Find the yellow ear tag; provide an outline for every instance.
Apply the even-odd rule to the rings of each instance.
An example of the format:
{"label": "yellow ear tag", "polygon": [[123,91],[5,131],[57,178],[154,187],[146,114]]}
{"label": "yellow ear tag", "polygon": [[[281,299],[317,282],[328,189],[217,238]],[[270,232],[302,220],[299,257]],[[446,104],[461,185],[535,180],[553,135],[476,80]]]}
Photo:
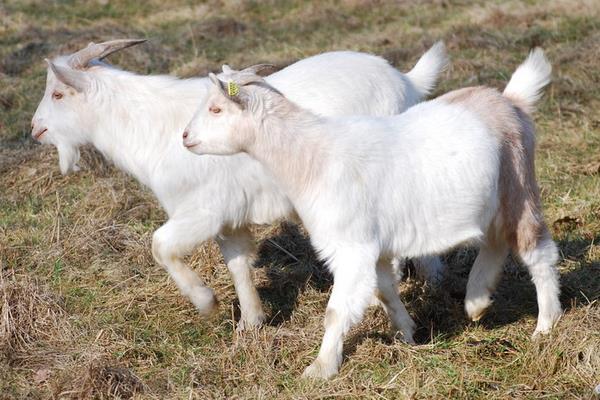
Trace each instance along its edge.
{"label": "yellow ear tag", "polygon": [[227,85],[227,91],[229,96],[233,97],[238,95],[239,93],[239,86],[234,82],[230,81]]}

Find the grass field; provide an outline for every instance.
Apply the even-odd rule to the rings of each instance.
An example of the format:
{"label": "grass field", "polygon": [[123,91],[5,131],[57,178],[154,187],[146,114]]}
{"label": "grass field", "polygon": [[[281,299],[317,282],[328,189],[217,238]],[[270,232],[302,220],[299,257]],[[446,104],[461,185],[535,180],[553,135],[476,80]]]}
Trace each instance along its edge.
{"label": "grass field", "polygon": [[[190,1],[63,1],[7,0],[0,3],[0,357],[0,398],[198,398],[360,398],[381,399],[516,398],[593,399],[600,375],[600,2],[594,0],[460,1],[392,1],[360,0],[311,2],[291,1],[213,1],[197,5]],[[61,177],[54,148],[38,146],[29,137],[29,123],[45,86],[45,57],[76,50],[90,42],[124,37],[146,37],[151,41],[111,57],[113,63],[132,71],[194,76],[217,70],[224,61],[236,67],[267,61],[282,66],[312,54],[335,49],[353,49],[383,55],[405,72],[436,39],[445,40],[452,60],[435,94],[470,85],[483,84],[503,88],[511,73],[533,46],[543,46],[554,67],[554,81],[546,91],[537,112],[538,140],[537,169],[547,220],[561,251],[561,299],[566,312],[553,334],[532,342],[537,310],[534,289],[525,270],[514,262],[508,262],[493,306],[479,323],[468,322],[462,310],[467,275],[476,253],[473,249],[459,249],[444,257],[451,271],[437,290],[410,277],[401,285],[402,297],[418,325],[417,346],[408,346],[393,336],[384,313],[373,309],[345,341],[346,358],[338,377],[325,383],[302,380],[299,375],[317,354],[331,278],[313,255],[303,229],[289,223],[255,228],[260,242],[255,275],[270,319],[264,329],[236,334],[238,311],[233,286],[215,243],[206,243],[188,261],[216,293],[222,303],[216,316],[203,320],[150,256],[151,233],[167,218],[150,193],[88,149],[82,154],[83,172]]]}

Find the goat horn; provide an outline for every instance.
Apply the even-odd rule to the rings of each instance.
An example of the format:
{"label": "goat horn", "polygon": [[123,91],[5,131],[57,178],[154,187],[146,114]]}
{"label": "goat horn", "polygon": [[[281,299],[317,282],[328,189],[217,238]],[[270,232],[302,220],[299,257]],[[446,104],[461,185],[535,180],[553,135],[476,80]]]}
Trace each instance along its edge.
{"label": "goat horn", "polygon": [[250,73],[258,75],[261,75],[261,73],[267,71],[271,73],[275,71],[278,68],[274,65],[270,64],[258,64],[246,68],[242,71],[240,72],[245,73]]}
{"label": "goat horn", "polygon": [[85,48],[74,53],[69,59],[68,63],[72,68],[79,69],[83,69],[87,67],[89,62],[94,59],[98,59],[101,60],[109,55],[125,48],[146,42],[146,39],[118,39],[97,44],[92,42]]}

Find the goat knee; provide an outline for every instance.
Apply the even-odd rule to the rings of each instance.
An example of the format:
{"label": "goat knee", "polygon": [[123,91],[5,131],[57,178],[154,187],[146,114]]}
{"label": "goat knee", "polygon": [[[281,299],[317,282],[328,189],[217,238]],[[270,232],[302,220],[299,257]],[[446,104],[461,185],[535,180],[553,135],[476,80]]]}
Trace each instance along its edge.
{"label": "goat knee", "polygon": [[152,248],[152,253],[155,260],[163,266],[180,258],[189,253],[191,249],[184,248],[174,240],[170,240],[167,233],[162,231],[159,229],[153,233]]}
{"label": "goat knee", "polygon": [[197,275],[193,270],[186,266],[180,258],[182,252],[178,251],[177,247],[166,239],[163,232],[159,230],[153,234],[152,250],[153,256],[158,263],[165,268],[178,287],[180,291],[184,296],[188,297],[202,315],[207,315],[212,313],[216,308],[218,304],[217,300],[212,289],[208,288]]}
{"label": "goat knee", "polygon": [[157,263],[161,265],[161,266],[165,266],[166,260],[164,239],[163,238],[159,231],[155,231],[153,235],[151,248],[153,257]]}

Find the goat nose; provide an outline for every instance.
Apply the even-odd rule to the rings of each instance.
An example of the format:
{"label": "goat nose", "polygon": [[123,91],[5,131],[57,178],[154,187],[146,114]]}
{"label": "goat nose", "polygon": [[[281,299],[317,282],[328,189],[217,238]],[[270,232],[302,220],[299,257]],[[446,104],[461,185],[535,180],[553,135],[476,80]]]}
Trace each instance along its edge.
{"label": "goat nose", "polygon": [[187,139],[188,135],[189,137],[189,133],[186,129],[183,134],[183,139]]}

